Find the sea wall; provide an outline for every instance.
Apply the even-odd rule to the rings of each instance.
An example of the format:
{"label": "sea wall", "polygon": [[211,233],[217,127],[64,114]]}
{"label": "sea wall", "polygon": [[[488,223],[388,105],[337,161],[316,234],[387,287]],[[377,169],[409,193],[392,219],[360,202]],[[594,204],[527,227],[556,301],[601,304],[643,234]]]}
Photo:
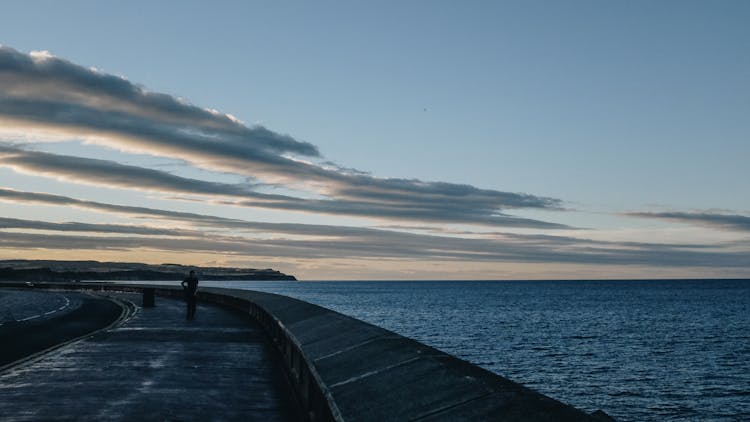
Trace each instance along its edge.
{"label": "sea wall", "polygon": [[[379,421],[426,420],[472,421],[483,420],[508,421],[586,421],[609,420],[593,416],[448,354],[392,332],[319,306],[284,296],[267,293],[232,289],[201,288],[198,300],[227,306],[249,314],[261,324],[279,351],[301,406],[311,421]],[[72,288],[110,289],[139,291],[148,285],[129,286],[105,284],[74,283],[65,286]],[[156,295],[179,296],[183,293],[178,288],[157,287]]]}

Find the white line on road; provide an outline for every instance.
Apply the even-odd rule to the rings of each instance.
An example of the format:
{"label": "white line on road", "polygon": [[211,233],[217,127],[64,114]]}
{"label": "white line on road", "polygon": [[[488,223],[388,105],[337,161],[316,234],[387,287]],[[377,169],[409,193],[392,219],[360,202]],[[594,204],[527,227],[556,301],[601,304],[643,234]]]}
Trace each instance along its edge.
{"label": "white line on road", "polygon": [[18,320],[16,321],[21,322],[22,322],[37,318],[43,316],[40,314],[36,315],[34,315],[29,317]]}
{"label": "white line on road", "polygon": [[38,318],[43,316],[47,316],[63,310],[70,306],[70,300],[66,297],[61,295],[57,295],[60,296],[65,300],[65,304],[54,310],[46,312],[42,314],[33,315],[29,317],[17,320],[17,322],[23,322]]}

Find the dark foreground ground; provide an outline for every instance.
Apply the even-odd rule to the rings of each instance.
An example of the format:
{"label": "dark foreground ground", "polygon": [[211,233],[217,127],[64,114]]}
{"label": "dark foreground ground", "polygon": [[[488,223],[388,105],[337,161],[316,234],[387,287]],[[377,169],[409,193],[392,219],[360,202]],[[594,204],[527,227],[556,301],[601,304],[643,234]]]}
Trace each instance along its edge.
{"label": "dark foreground ground", "polygon": [[[297,420],[297,413],[281,367],[260,328],[248,318],[218,307],[199,305],[196,321],[184,321],[184,302],[159,297],[155,308],[138,308],[134,316],[123,324],[83,340],[67,345],[30,362],[0,372],[0,416],[3,421],[72,420],[122,421],[129,420],[211,420],[276,421]],[[140,303],[139,296],[120,294],[117,298]],[[55,330],[54,317],[47,322],[52,334]],[[83,299],[79,309],[86,309]],[[7,322],[0,329],[9,329]],[[67,316],[61,315],[58,322]]]}

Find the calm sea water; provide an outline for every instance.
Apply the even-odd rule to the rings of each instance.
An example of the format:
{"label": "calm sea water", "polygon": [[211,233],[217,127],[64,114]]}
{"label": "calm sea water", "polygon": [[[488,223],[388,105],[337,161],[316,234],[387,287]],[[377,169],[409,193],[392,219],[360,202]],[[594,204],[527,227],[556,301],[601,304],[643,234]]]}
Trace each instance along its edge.
{"label": "calm sea water", "polygon": [[360,282],[246,282],[204,283],[278,293],[305,300],[375,324],[433,346],[516,381],[552,397],[588,411],[602,409],[620,421],[673,420],[750,420],[750,280],[673,281],[564,281],[504,282],[438,281]]}

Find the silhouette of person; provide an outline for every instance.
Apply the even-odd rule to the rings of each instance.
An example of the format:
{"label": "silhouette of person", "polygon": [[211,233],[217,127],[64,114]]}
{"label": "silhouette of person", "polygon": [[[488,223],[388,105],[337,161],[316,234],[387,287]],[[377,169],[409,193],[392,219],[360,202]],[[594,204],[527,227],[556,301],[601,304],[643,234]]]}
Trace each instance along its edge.
{"label": "silhouette of person", "polygon": [[187,320],[193,320],[195,317],[197,298],[197,289],[199,280],[195,273],[195,271],[191,270],[188,276],[181,283],[185,294],[185,298],[187,305]]}

